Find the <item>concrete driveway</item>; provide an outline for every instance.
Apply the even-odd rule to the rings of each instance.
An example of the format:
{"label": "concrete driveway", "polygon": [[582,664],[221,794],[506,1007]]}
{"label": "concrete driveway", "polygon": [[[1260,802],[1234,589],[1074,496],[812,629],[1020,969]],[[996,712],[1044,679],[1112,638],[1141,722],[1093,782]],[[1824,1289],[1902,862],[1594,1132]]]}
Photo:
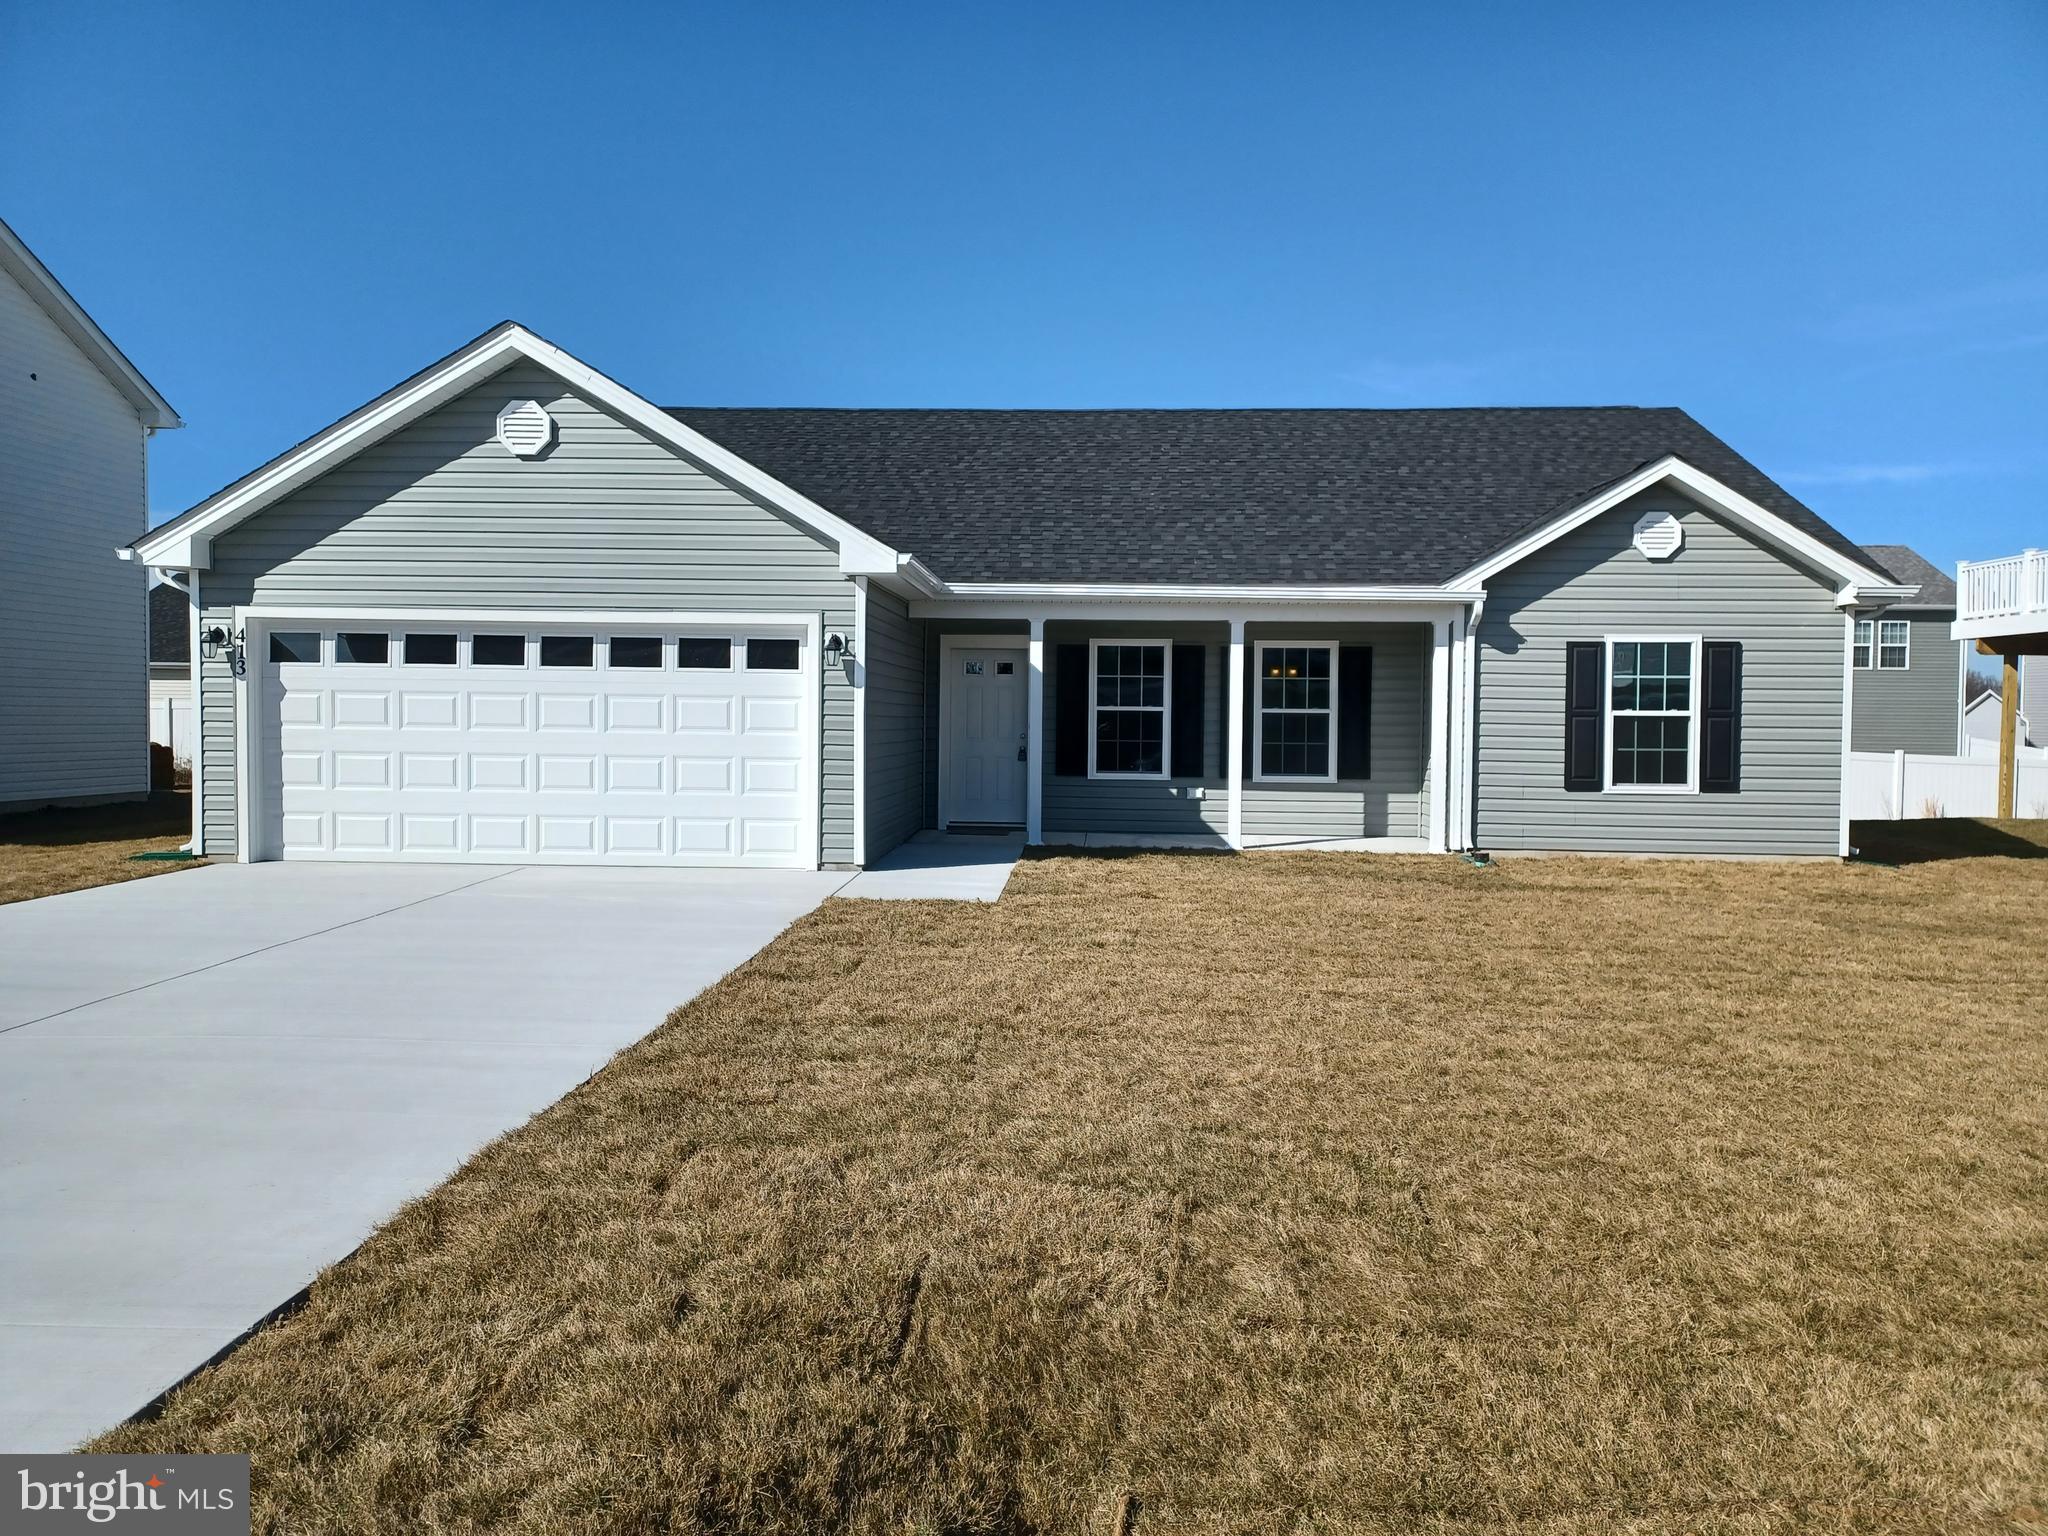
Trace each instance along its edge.
{"label": "concrete driveway", "polygon": [[59,1451],[125,1418],[287,1300],[405,1201],[435,1186],[471,1152],[552,1102],[847,881],[840,873],[269,864],[220,866],[0,907],[0,1452]]}

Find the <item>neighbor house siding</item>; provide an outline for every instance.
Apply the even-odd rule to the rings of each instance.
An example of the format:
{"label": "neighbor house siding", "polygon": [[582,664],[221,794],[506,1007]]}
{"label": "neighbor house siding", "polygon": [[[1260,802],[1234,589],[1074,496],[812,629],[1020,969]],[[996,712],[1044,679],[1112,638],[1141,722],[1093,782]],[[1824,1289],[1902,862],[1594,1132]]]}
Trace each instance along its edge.
{"label": "neighbor house siding", "polygon": [[[1063,834],[1223,835],[1229,822],[1227,769],[1228,629],[1223,623],[1057,622],[1045,626],[1046,652],[1043,829],[1048,839]],[[1324,784],[1258,783],[1245,774],[1243,831],[1247,838],[1420,837],[1426,835],[1425,798],[1428,628],[1422,626],[1308,623],[1248,625],[1247,656],[1260,640],[1317,639],[1373,647],[1371,777]],[[1059,709],[1056,646],[1119,638],[1147,638],[1204,646],[1203,771],[1162,780],[1100,779],[1056,774]]]}
{"label": "neighbor house siding", "polygon": [[0,564],[8,587],[0,633],[0,805],[27,806],[58,800],[140,797],[149,790],[145,571],[138,563],[120,561],[114,552],[147,528],[144,428],[133,406],[10,274],[0,274],[0,465]]}
{"label": "neighbor house siding", "polygon": [[867,601],[867,628],[862,659],[866,715],[866,858],[871,863],[917,831],[924,821],[926,744],[924,621],[910,618],[906,604],[894,595],[870,585]]}
{"label": "neighbor house siding", "polygon": [[[1482,848],[1822,855],[1838,852],[1846,625],[1828,583],[1669,492],[1650,492],[1574,531],[1490,580],[1478,637],[1476,835]],[[1742,643],[1741,789],[1733,794],[1574,793],[1564,789],[1565,645],[1629,634],[1691,634]],[[1667,561],[1651,561],[1632,549],[1633,522],[1652,507],[1678,514],[1686,533],[1683,550]]]}
{"label": "neighbor house siding", "polygon": [[[1856,669],[1853,680],[1852,749],[1858,751],[1898,751],[1950,755],[1959,749],[1961,643],[1948,638],[1953,610],[1934,611],[1895,611],[1873,614],[1872,667]],[[1910,628],[1908,666],[1901,670],[1876,668],[1878,625],[1887,619],[1907,621]]]}
{"label": "neighbor house siding", "polygon": [[[360,454],[214,541],[213,566],[200,579],[205,622],[231,627],[236,605],[591,609],[818,614],[825,629],[853,630],[854,594],[832,547],[586,401],[540,367],[523,361]],[[843,668],[823,668],[821,860],[831,865],[853,859],[853,688]],[[202,728],[207,852],[220,855],[236,849],[232,678],[225,656],[206,663]],[[496,415],[508,402],[532,398],[557,419],[558,441],[541,459],[516,460],[494,440]]]}

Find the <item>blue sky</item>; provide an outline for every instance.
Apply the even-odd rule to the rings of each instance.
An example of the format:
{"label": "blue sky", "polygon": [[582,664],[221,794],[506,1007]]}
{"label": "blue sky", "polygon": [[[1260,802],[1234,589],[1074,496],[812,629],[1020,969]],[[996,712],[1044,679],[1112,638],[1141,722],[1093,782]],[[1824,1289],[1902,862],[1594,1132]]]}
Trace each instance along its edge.
{"label": "blue sky", "polygon": [[188,419],[153,449],[153,508],[167,517],[506,316],[519,319],[659,403],[1014,405],[1681,404],[1858,540],[1910,542],[1941,565],[2048,543],[2048,4],[1491,5],[917,4],[138,6],[13,2],[0,15],[0,210]]}

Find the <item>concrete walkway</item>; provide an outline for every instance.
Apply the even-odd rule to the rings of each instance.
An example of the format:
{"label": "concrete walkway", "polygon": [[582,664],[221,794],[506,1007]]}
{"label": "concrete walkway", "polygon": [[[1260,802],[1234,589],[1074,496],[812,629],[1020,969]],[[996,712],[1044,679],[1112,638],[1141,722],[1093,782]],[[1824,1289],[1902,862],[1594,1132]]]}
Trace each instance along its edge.
{"label": "concrete walkway", "polygon": [[547,1106],[846,882],[845,873],[464,868],[449,866],[272,864],[218,866],[0,907],[0,1436],[0,1452],[60,1451],[128,1416],[289,1298],[408,1199],[431,1189],[480,1146]]}
{"label": "concrete walkway", "polygon": [[924,831],[912,837],[849,882],[838,894],[847,898],[909,900],[945,900],[993,902],[999,899],[1023,850],[1023,835],[974,835]]}

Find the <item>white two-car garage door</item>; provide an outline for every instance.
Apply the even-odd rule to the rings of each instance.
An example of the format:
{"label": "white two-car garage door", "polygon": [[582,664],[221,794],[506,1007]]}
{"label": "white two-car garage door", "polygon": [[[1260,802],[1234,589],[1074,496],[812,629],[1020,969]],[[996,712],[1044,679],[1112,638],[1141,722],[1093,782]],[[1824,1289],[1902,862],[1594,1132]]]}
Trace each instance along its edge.
{"label": "white two-car garage door", "polygon": [[423,616],[391,621],[270,618],[248,628],[250,684],[258,683],[252,839],[256,858],[502,863],[812,866],[818,861],[818,675],[814,629],[808,623],[717,626],[454,623]]}

